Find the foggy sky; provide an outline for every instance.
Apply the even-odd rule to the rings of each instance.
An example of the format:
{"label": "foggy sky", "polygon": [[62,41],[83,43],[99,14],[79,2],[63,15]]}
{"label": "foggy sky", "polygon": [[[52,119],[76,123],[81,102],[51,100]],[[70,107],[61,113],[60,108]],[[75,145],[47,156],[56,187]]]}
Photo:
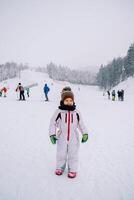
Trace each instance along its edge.
{"label": "foggy sky", "polygon": [[134,41],[134,0],[0,0],[0,63],[4,63],[8,61],[14,61],[18,63],[22,62],[35,66],[44,66],[51,61],[56,63],[74,68],[90,66],[100,66],[101,64],[105,64],[115,57],[126,55],[128,48]]}

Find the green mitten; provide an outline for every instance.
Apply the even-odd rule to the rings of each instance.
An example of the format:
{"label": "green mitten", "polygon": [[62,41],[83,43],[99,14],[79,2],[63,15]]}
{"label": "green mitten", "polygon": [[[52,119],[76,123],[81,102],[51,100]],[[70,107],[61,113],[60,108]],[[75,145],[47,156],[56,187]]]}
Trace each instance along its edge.
{"label": "green mitten", "polygon": [[82,142],[83,143],[87,141],[88,139],[88,134],[83,134],[82,139],[81,143]]}
{"label": "green mitten", "polygon": [[56,144],[56,139],[57,141],[56,135],[52,135],[51,134],[50,139],[52,143],[52,144]]}

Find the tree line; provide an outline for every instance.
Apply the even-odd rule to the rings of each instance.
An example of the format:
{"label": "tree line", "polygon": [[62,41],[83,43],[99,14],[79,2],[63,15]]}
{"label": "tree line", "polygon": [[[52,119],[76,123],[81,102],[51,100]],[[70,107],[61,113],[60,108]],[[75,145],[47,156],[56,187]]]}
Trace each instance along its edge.
{"label": "tree line", "polygon": [[5,80],[17,77],[17,76],[20,77],[20,72],[23,70],[28,68],[29,67],[25,64],[18,64],[14,62],[8,62],[4,64],[0,64],[0,82]]}
{"label": "tree line", "polygon": [[108,90],[115,86],[126,79],[131,76],[134,76],[134,43],[132,44],[131,44],[127,52],[127,54],[126,56],[122,58],[123,57],[114,58],[111,62],[106,65],[101,65],[101,66],[97,75],[97,82],[98,86],[102,89],[108,89]]}
{"label": "tree line", "polygon": [[66,81],[76,84],[74,83],[80,84],[91,85],[95,85],[96,83],[96,74],[90,73],[92,72],[79,70],[78,69],[76,70],[73,69],[73,70],[68,67],[60,66],[60,65],[58,66],[51,62],[51,63],[47,65],[47,73],[48,73],[50,78],[55,79],[61,81]]}

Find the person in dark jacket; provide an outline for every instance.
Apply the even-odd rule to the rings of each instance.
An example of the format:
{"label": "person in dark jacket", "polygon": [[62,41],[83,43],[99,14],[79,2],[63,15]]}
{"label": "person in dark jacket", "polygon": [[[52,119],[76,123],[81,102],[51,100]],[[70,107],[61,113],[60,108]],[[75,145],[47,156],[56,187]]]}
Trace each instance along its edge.
{"label": "person in dark jacket", "polygon": [[110,99],[110,91],[107,91],[108,99]]}
{"label": "person in dark jacket", "polygon": [[2,93],[0,89],[0,97],[2,97]]}
{"label": "person in dark jacket", "polygon": [[24,87],[20,84],[22,83],[19,83],[16,89],[16,93],[17,92],[19,91],[20,95],[18,96],[20,97],[19,100],[25,100],[24,89]]}
{"label": "person in dark jacket", "polygon": [[121,101],[124,101],[124,90],[122,88],[121,93]]}
{"label": "person in dark jacket", "polygon": [[120,90],[118,90],[117,93],[118,97],[118,101],[122,100],[121,99],[121,95],[122,95]]}
{"label": "person in dark jacket", "polygon": [[45,101],[49,101],[48,97],[48,93],[50,90],[50,89],[47,84],[45,84],[44,89],[45,99],[46,97]]}

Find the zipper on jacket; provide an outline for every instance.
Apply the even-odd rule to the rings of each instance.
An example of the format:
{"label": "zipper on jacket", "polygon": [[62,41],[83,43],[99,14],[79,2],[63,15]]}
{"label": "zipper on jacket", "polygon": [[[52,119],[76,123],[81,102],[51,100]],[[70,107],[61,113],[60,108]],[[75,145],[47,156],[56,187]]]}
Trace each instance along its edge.
{"label": "zipper on jacket", "polygon": [[67,112],[65,115],[65,123],[67,123]]}
{"label": "zipper on jacket", "polygon": [[73,124],[73,114],[71,114],[71,121]]}
{"label": "zipper on jacket", "polygon": [[68,130],[67,141],[69,141],[70,137],[70,111],[68,111]]}

